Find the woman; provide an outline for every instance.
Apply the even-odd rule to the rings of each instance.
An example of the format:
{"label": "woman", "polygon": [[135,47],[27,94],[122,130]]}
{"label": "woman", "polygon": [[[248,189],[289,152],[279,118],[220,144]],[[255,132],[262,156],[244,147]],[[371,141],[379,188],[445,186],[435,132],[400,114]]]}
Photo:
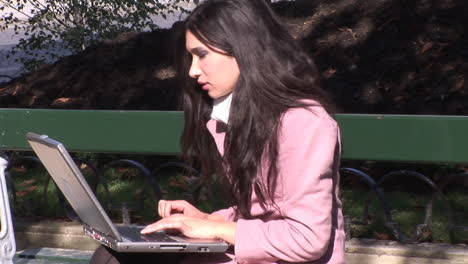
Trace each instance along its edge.
{"label": "woman", "polygon": [[[184,47],[178,57],[178,74],[183,84],[185,123],[182,139],[183,152],[187,161],[195,157],[200,161],[203,175],[223,174],[227,180],[233,206],[207,215],[185,201],[160,201],[157,208],[162,220],[146,227],[142,232],[147,233],[165,229],[175,229],[190,237],[221,239],[233,245],[232,250],[225,254],[199,254],[186,256],[181,263],[344,263],[344,236],[341,203],[338,197],[338,171],[340,155],[339,130],[336,123],[328,114],[331,109],[329,101],[319,86],[318,74],[313,62],[279,22],[266,2],[261,0],[207,0],[197,7],[185,21]],[[153,263],[158,263],[155,253]]]}

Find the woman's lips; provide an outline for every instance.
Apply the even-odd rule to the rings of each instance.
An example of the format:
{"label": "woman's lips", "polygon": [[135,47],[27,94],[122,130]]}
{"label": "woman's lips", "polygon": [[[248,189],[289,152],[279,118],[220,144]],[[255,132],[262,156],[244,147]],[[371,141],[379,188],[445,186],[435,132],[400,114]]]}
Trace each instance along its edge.
{"label": "woman's lips", "polygon": [[199,84],[203,90],[208,90],[209,89],[208,84],[208,83],[203,82],[199,82]]}

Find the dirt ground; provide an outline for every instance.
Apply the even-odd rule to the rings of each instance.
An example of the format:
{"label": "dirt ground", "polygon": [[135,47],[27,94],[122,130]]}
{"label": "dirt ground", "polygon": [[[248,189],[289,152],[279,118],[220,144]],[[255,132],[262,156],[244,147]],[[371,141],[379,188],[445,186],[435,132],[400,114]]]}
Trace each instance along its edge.
{"label": "dirt ground", "polygon": [[[468,115],[468,80],[465,81],[468,70],[468,0],[298,0],[293,2],[281,2],[274,4],[275,10],[290,27],[292,34],[300,40],[316,62],[322,75],[322,85],[335,99],[340,113],[437,114]],[[178,91],[172,68],[174,29],[166,29],[147,33],[133,33],[93,46],[78,54],[64,58],[52,65],[47,65],[36,71],[0,85],[0,107],[87,109],[137,109],[170,110],[177,108]]]}

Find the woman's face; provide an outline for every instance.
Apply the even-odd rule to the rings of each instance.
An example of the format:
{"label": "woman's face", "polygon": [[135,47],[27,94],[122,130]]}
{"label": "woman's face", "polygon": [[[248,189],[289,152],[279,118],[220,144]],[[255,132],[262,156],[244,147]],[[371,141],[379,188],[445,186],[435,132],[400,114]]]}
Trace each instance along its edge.
{"label": "woman's face", "polygon": [[224,54],[219,50],[207,46],[200,41],[189,31],[186,32],[186,49],[192,56],[192,61],[189,73],[190,77],[195,78],[202,89],[206,91],[210,97],[214,99],[230,94],[234,89],[240,74],[237,62],[235,58]]}

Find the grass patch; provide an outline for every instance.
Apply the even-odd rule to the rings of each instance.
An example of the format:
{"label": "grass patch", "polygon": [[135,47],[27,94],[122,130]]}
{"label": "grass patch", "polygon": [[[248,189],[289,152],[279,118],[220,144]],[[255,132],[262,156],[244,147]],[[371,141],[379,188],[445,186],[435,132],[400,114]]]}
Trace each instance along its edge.
{"label": "grass patch", "polygon": [[[353,224],[351,224],[351,233],[353,237],[387,239],[394,239],[393,235],[390,229],[385,226],[384,210],[382,204],[375,195],[370,197],[372,197],[369,203],[368,216],[364,219],[363,214],[366,200],[368,197],[368,191],[347,188],[343,188],[341,195],[343,202],[343,213],[348,216]],[[426,205],[430,200],[431,196],[427,194],[418,194],[397,191],[384,193],[391,209],[392,220],[398,223],[401,230],[404,234],[411,238],[416,238],[417,229],[417,225],[424,224]],[[453,242],[458,243],[461,239],[455,239],[450,234],[449,217],[448,213],[447,202],[452,203],[453,221],[461,225],[466,225],[468,214],[466,210],[466,204],[468,204],[468,194],[459,191],[455,191],[446,196],[447,200],[439,199],[435,200],[433,205],[431,241],[449,243]]]}

